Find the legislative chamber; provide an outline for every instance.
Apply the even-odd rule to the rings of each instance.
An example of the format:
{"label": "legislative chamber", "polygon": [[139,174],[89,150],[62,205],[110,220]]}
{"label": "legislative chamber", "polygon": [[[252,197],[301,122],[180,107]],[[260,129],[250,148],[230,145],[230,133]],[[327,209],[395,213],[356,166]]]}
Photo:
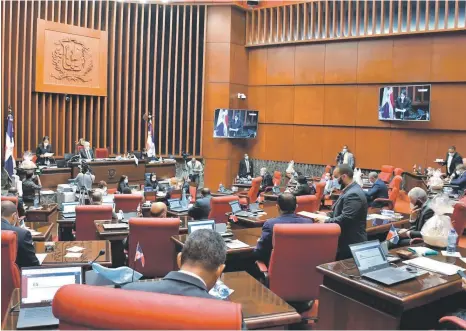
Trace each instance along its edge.
{"label": "legislative chamber", "polygon": [[286,329],[291,330],[466,330],[466,1],[457,0],[316,0],[298,1],[258,0],[238,1],[110,0],[1,1],[2,86],[1,91],[2,146],[1,207],[2,226],[1,329],[230,330]]}

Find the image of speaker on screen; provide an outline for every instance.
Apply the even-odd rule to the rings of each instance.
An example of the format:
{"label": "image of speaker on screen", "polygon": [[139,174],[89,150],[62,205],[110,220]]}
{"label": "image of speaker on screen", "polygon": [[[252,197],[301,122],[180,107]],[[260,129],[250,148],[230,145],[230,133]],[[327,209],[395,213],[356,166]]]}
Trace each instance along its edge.
{"label": "image of speaker on screen", "polygon": [[244,116],[245,112],[240,111],[230,110],[229,117],[229,122],[228,120],[229,126],[228,131],[229,137],[240,137],[243,133],[243,128]]}
{"label": "image of speaker on screen", "polygon": [[430,121],[430,85],[412,85],[410,86],[388,86],[380,89],[379,120],[415,121]]}
{"label": "image of speaker on screen", "polygon": [[255,138],[257,135],[258,115],[258,111],[238,109],[216,109],[214,119],[215,126],[214,129],[214,138]]}

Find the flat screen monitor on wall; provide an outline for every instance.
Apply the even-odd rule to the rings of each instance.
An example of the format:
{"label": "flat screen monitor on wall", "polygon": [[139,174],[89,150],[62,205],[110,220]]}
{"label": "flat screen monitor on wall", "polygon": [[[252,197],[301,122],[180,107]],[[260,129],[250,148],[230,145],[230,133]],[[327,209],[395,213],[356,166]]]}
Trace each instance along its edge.
{"label": "flat screen monitor on wall", "polygon": [[213,134],[214,138],[222,138],[247,139],[256,138],[257,134],[258,120],[258,111],[238,109],[216,109],[214,119],[214,130]]}
{"label": "flat screen monitor on wall", "polygon": [[430,105],[431,85],[404,85],[402,86],[388,86],[380,88],[379,97],[379,120],[400,121],[430,121]]}

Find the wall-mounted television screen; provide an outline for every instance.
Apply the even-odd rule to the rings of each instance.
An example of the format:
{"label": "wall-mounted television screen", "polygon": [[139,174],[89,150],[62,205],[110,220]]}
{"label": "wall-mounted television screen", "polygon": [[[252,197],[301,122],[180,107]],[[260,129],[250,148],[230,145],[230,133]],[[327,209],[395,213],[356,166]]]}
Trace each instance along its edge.
{"label": "wall-mounted television screen", "polygon": [[400,121],[430,121],[430,105],[431,85],[404,85],[402,86],[388,86],[380,88],[379,97],[379,120]]}
{"label": "wall-mounted television screen", "polygon": [[258,111],[238,109],[216,109],[214,119],[214,138],[237,138],[248,139],[257,137],[258,116]]}

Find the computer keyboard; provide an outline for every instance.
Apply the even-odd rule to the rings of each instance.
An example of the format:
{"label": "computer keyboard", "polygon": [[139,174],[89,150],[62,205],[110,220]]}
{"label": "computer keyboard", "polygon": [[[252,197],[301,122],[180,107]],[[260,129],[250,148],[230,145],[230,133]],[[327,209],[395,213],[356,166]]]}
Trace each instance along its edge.
{"label": "computer keyboard", "polygon": [[30,319],[38,318],[46,316],[51,313],[52,309],[51,305],[46,307],[41,307],[31,308],[25,309],[25,318]]}

